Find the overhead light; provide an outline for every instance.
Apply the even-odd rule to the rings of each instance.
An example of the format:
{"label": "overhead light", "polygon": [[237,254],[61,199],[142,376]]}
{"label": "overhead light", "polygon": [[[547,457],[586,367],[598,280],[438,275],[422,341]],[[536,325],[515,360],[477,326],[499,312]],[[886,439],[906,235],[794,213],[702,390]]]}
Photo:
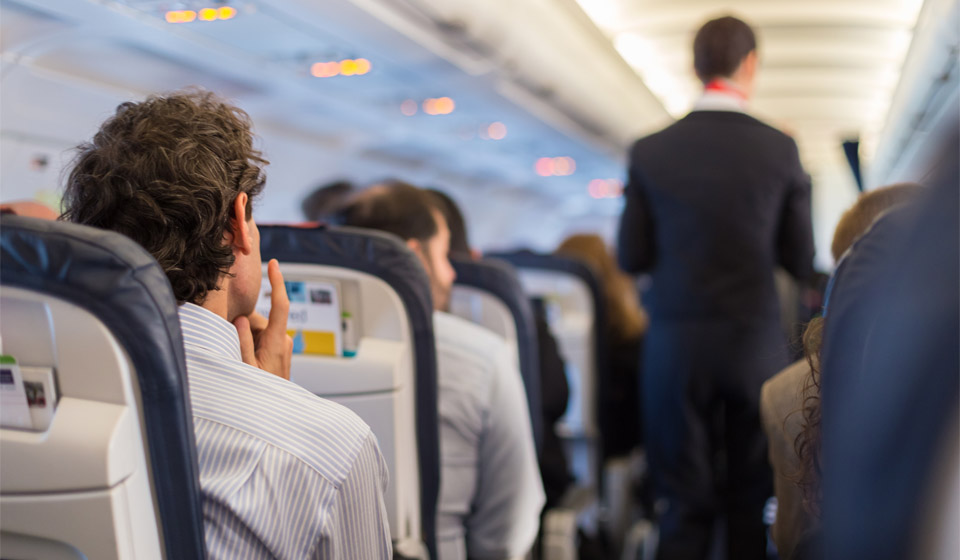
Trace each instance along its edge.
{"label": "overhead light", "polygon": [[221,6],[217,8],[211,7],[203,8],[197,11],[191,10],[174,10],[165,12],[165,20],[169,23],[190,23],[198,20],[204,22],[210,22],[220,20],[228,20],[234,18],[238,13],[236,9],[230,6]]}
{"label": "overhead light", "polygon": [[311,75],[320,78],[328,78],[340,75],[345,76],[353,76],[362,75],[368,73],[372,66],[369,60],[365,59],[345,59],[340,61],[335,61],[317,62],[311,65]]}
{"label": "overhead light", "polygon": [[554,168],[554,174],[560,176],[565,176],[572,175],[576,169],[576,164],[574,159],[569,157],[556,157],[553,162]]}
{"label": "overhead light", "polygon": [[165,20],[169,23],[188,23],[194,21],[197,16],[196,12],[189,10],[179,10],[175,11],[168,11],[165,15]]}
{"label": "overhead light", "polygon": [[501,140],[506,137],[507,133],[507,127],[501,122],[494,122],[487,127],[486,132],[489,138],[493,140]]}
{"label": "overhead light", "polygon": [[423,111],[429,115],[444,115],[452,113],[455,108],[455,102],[449,97],[442,97],[440,98],[429,98],[423,101],[422,105]]}
{"label": "overhead light", "polygon": [[565,157],[545,157],[539,158],[535,164],[535,170],[539,176],[568,176],[573,174],[576,169],[576,163],[573,158],[564,156]]}
{"label": "overhead light", "polygon": [[311,67],[311,75],[320,78],[326,78],[336,76],[340,73],[340,64],[336,62],[316,62]]}
{"label": "overhead light", "polygon": [[372,66],[369,60],[363,58],[355,59],[356,67],[356,75],[363,75],[367,73],[371,70]]}
{"label": "overhead light", "polygon": [[535,170],[538,175],[545,177],[554,175],[553,158],[545,157],[541,157],[536,161],[535,166]]}
{"label": "overhead light", "polygon": [[412,116],[416,114],[418,110],[418,104],[415,100],[411,99],[407,99],[402,102],[400,106],[401,113],[406,116]]}
{"label": "overhead light", "polygon": [[588,185],[588,193],[593,199],[616,198],[621,196],[623,192],[623,186],[622,182],[616,179],[592,179]]}

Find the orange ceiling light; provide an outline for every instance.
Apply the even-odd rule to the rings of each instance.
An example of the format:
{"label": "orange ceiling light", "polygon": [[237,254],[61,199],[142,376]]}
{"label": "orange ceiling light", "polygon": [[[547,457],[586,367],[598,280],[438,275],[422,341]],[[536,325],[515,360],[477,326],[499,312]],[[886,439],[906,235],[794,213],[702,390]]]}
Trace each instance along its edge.
{"label": "orange ceiling light", "polygon": [[554,158],[542,157],[537,160],[535,164],[535,170],[537,174],[544,177],[553,176],[554,174]]}
{"label": "orange ceiling light", "polygon": [[558,158],[553,158],[554,174],[558,176],[568,176],[573,174],[576,169],[576,164],[574,159],[569,157],[556,157]]}
{"label": "orange ceiling light", "polygon": [[327,78],[337,76],[340,72],[340,64],[336,62],[317,62],[312,65],[310,72],[312,76],[319,78]]}
{"label": "orange ceiling light", "polygon": [[543,157],[538,159],[535,165],[535,169],[538,175],[546,177],[551,176],[568,176],[573,174],[576,169],[576,163],[574,159],[570,157]]}
{"label": "orange ceiling light", "polygon": [[505,138],[507,134],[507,127],[501,122],[494,122],[487,127],[486,132],[490,139],[495,140],[501,140]]}
{"label": "orange ceiling light", "polygon": [[179,10],[167,11],[165,14],[165,20],[169,23],[189,23],[198,20],[204,22],[208,22],[233,19],[239,13],[236,9],[230,6],[221,6],[217,8],[210,7],[201,9],[197,11],[191,10]]}
{"label": "orange ceiling light", "polygon": [[368,59],[346,59],[339,61],[318,62],[311,65],[311,75],[320,78],[328,78],[340,75],[343,76],[356,76],[366,74],[371,70],[372,65]]}
{"label": "orange ceiling light", "polygon": [[429,115],[446,115],[452,113],[455,108],[455,102],[449,97],[442,97],[440,98],[429,98],[423,101],[422,105],[423,111]]}
{"label": "orange ceiling light", "polygon": [[622,182],[616,179],[593,179],[588,185],[588,193],[592,198],[596,199],[617,198],[621,196],[623,192],[623,186]]}
{"label": "orange ceiling light", "polygon": [[169,11],[165,13],[165,20],[169,23],[188,23],[194,21],[197,16],[196,12],[192,10],[179,10],[175,11]]}
{"label": "orange ceiling light", "polygon": [[370,61],[364,58],[355,59],[356,67],[356,75],[362,75],[367,74],[372,69],[372,65]]}
{"label": "orange ceiling light", "polygon": [[344,76],[352,76],[357,74],[358,66],[355,60],[347,59],[340,61],[340,74]]}

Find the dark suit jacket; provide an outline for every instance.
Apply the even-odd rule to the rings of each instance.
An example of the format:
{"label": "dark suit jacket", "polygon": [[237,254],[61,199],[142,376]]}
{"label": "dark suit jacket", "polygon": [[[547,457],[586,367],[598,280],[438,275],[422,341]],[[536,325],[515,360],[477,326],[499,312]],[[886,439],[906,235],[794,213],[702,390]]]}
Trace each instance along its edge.
{"label": "dark suit jacket", "polygon": [[772,270],[778,263],[798,279],[812,273],[813,243],[810,215],[810,177],[803,171],[793,139],[744,113],[721,111],[695,111],[662,131],[637,141],[631,150],[625,209],[621,220],[618,244],[620,266],[629,273],[648,272],[652,275],[651,291],[644,300],[652,319],[777,319],[779,309]]}

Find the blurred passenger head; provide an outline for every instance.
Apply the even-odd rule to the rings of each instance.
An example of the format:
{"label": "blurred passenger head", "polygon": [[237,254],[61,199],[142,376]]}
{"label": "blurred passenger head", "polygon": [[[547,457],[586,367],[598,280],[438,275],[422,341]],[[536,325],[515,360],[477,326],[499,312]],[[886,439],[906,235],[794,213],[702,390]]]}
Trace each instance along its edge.
{"label": "blurred passenger head", "polygon": [[428,275],[435,309],[445,310],[449,307],[450,293],[456,276],[448,256],[450,249],[450,232],[443,214],[437,207],[434,200],[426,191],[400,181],[389,181],[371,187],[354,197],[340,212],[344,225],[380,230],[393,234],[404,240],[409,248],[418,256]]}
{"label": "blurred passenger head", "polygon": [[751,27],[740,19],[730,16],[724,16],[707,22],[700,28],[695,37],[693,46],[694,56],[694,68],[697,76],[704,85],[715,79],[730,79],[749,82],[739,84],[746,89],[751,88],[756,66],[756,52],[757,44],[755,35]]}
{"label": "blurred passenger head", "polygon": [[209,92],[191,90],[120,104],[114,115],[105,121],[91,142],[80,145],[65,188],[63,220],[115,231],[130,237],[147,249],[166,271],[177,301],[200,304],[229,278],[234,305],[240,306],[228,313],[234,315],[251,313],[259,293],[261,270],[258,232],[252,218],[252,203],[264,187],[265,178],[261,168],[268,163],[254,147],[249,115]]}
{"label": "blurred passenger head", "polygon": [[897,205],[907,202],[918,194],[923,187],[915,183],[900,183],[870,191],[860,195],[855,204],[842,215],[835,230],[831,247],[832,256],[836,262],[849,248],[873,223],[877,218]]}
{"label": "blurred passenger head", "polygon": [[469,244],[465,222],[463,215],[459,207],[451,197],[442,191],[435,189],[427,189],[427,192],[433,197],[435,205],[443,215],[450,231],[450,255],[454,257],[465,258],[471,258],[471,249]]}
{"label": "blurred passenger head", "polygon": [[597,275],[605,294],[607,315],[611,333],[621,341],[631,340],[642,336],[648,325],[648,318],[640,306],[636,288],[630,278],[619,269],[614,257],[600,236],[593,234],[575,234],[564,240],[554,254],[575,259],[586,263]]}
{"label": "blurred passenger head", "polygon": [[319,186],[301,202],[301,209],[306,220],[314,222],[326,220],[337,213],[355,191],[353,184],[345,180],[340,180]]}
{"label": "blurred passenger head", "polygon": [[57,220],[59,215],[56,211],[41,203],[30,200],[20,200],[6,203],[0,204],[0,213],[6,214],[10,214],[47,220]]}

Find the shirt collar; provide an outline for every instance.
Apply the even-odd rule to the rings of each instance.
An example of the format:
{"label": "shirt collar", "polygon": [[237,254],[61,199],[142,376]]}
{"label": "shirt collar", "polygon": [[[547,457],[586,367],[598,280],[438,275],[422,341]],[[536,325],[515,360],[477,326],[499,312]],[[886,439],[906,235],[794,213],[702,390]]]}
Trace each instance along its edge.
{"label": "shirt collar", "polygon": [[725,111],[746,113],[747,107],[747,102],[742,96],[737,94],[732,91],[726,91],[723,89],[705,89],[701,96],[694,105],[692,111]]}
{"label": "shirt collar", "polygon": [[191,345],[232,360],[242,361],[238,333],[233,325],[217,314],[200,306],[190,303],[185,303],[180,306],[178,311],[184,338],[185,345]]}

